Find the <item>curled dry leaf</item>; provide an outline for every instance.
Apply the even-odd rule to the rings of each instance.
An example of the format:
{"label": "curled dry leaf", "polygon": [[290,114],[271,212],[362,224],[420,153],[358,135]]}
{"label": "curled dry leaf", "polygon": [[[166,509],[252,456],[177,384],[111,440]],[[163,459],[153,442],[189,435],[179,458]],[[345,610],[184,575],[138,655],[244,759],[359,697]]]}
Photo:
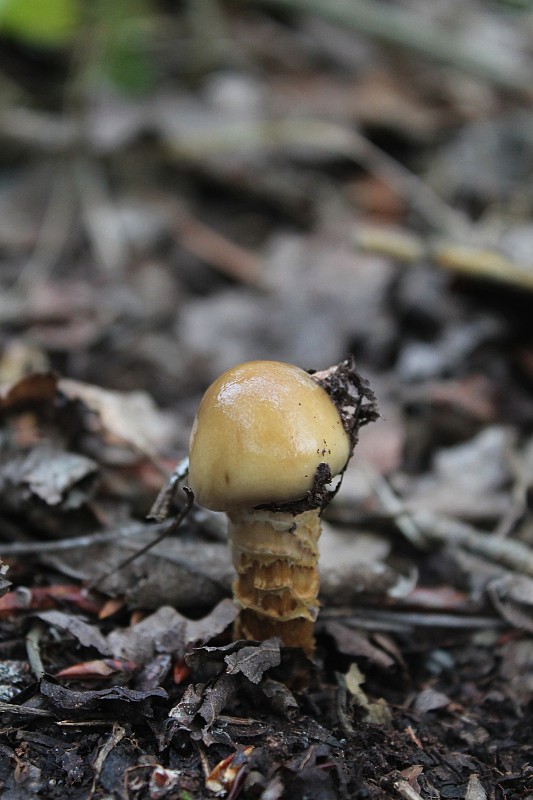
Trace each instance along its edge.
{"label": "curled dry leaf", "polygon": [[469,776],[468,784],[465,796],[464,795],[465,800],[487,800],[487,794],[481,782],[477,773],[474,773]]}
{"label": "curled dry leaf", "polygon": [[0,504],[11,511],[28,514],[28,504],[41,501],[51,507],[60,506],[64,511],[80,508],[92,495],[96,485],[98,466],[94,461],[82,455],[56,450],[48,446],[38,446],[25,453],[20,453],[4,460],[0,468]]}
{"label": "curled dry leaf", "polygon": [[166,654],[160,654],[154,658],[144,666],[136,676],[134,688],[144,691],[163,685],[171,669],[172,663],[172,659],[170,655]]}
{"label": "curled dry leaf", "polygon": [[512,573],[508,573],[488,581],[487,591],[491,601],[496,609],[503,619],[514,627],[533,633],[533,578],[523,575]]}
{"label": "curled dry leaf", "polygon": [[129,444],[143,454],[155,457],[161,447],[167,444],[172,435],[173,422],[169,417],[158,410],[150,396],[144,392],[119,393],[77,381],[63,378],[58,381],[58,390],[60,394],[72,401],[79,400],[96,415],[103,434],[113,443]]}
{"label": "curled dry leaf", "polygon": [[286,717],[290,710],[297,707],[297,703],[291,692],[280,682],[265,674],[270,668],[279,666],[280,680],[296,681],[300,687],[310,682],[308,674],[312,665],[300,649],[286,648],[280,649],[280,642],[277,638],[261,642],[251,642],[247,640],[239,640],[220,647],[200,647],[187,654],[186,661],[193,672],[200,675],[211,674],[215,665],[221,671],[225,669],[227,674],[245,677],[253,684],[259,687],[273,712]]}
{"label": "curled dry leaf", "polygon": [[99,659],[97,660],[82,662],[63,669],[55,673],[54,677],[63,679],[74,680],[91,680],[106,679],[113,675],[124,675],[130,677],[132,673],[136,670],[137,666],[134,662],[121,659]]}
{"label": "curled dry leaf", "polygon": [[261,689],[268,701],[273,712],[286,719],[294,709],[298,708],[298,704],[296,699],[292,693],[284,684],[266,676],[261,682]]}
{"label": "curled dry leaf", "polygon": [[59,611],[52,610],[38,613],[37,617],[49,625],[60,629],[69,633],[81,644],[86,647],[93,647],[103,655],[111,655],[111,650],[106,638],[96,626],[87,623],[77,616]]}
{"label": "curled dry leaf", "polygon": [[[201,647],[186,656],[186,661],[193,671],[199,673],[203,671],[212,673],[213,667],[218,666],[219,672],[217,676],[205,683],[190,684],[180,702],[170,711],[169,718],[175,721],[177,725],[189,731],[193,739],[201,739],[206,746],[216,741],[229,741],[229,735],[224,732],[213,733],[213,728],[221,712],[231,700],[242,684],[247,680],[254,684],[260,684],[266,671],[281,662],[280,645],[278,638],[261,642],[237,641],[223,647]],[[275,694],[269,686],[270,695]]]}
{"label": "curled dry leaf", "polygon": [[504,644],[500,650],[501,655],[500,674],[503,679],[506,693],[517,707],[524,708],[533,700],[533,639],[529,636],[516,640],[512,639]]}
{"label": "curled dry leaf", "polygon": [[352,663],[348,671],[344,677],[346,683],[346,687],[352,696],[354,704],[359,707],[364,711],[364,717],[365,721],[375,724],[382,725],[390,725],[392,718],[391,710],[384,700],[380,699],[375,702],[371,702],[362,688],[365,678],[355,663]]}
{"label": "curled dry leaf", "polygon": [[[8,565],[3,563],[2,559],[0,559],[0,598],[1,598],[8,593],[12,585],[10,581],[5,578],[7,574],[9,569]],[[0,610],[2,606],[0,605]]]}
{"label": "curled dry leaf", "polygon": [[218,763],[213,769],[206,779],[206,788],[219,796],[223,796],[232,791],[240,784],[245,772],[249,758],[254,750],[254,746],[247,746],[238,750]]}
{"label": "curled dry leaf", "polygon": [[258,684],[263,677],[265,671],[280,664],[281,660],[280,647],[280,640],[275,638],[264,641],[257,645],[244,646],[237,651],[226,655],[224,659],[227,665],[226,673],[231,674],[241,673],[253,683]]}
{"label": "curled dry leaf", "polygon": [[273,666],[277,666],[281,660],[280,639],[274,638],[261,642],[252,642],[248,640],[240,640],[234,641],[227,645],[215,647],[211,646],[198,647],[186,656],[186,663],[195,671],[202,671],[207,664],[216,664],[222,669],[226,665],[226,673],[231,674],[236,674],[240,672],[254,683],[258,683],[266,670]]}
{"label": "curled dry leaf", "polygon": [[97,614],[99,609],[97,602],[77,586],[61,585],[30,589],[24,586],[19,586],[5,596],[0,598],[0,617],[9,616],[18,612],[44,610],[67,604],[75,607],[87,613]]}
{"label": "curled dry leaf", "polygon": [[190,684],[185,692],[181,701],[169,712],[169,719],[175,723],[177,728],[185,728],[194,740],[202,740],[207,747],[218,741],[230,743],[228,735],[223,732],[213,733],[212,728],[221,712],[235,696],[241,681],[240,676],[234,675],[222,674],[209,684]]}
{"label": "curled dry leaf", "polygon": [[416,710],[422,714],[431,711],[447,707],[451,701],[449,697],[443,693],[436,690],[431,687],[427,687],[417,694],[414,706]]}
{"label": "curled dry leaf", "polygon": [[[150,800],[158,800],[170,794],[179,784],[182,773],[181,770],[168,769],[157,763],[154,767],[149,780],[149,792]],[[183,793],[180,796],[185,797]]]}
{"label": "curled dry leaf", "polygon": [[357,657],[365,657],[371,662],[385,669],[392,667],[396,662],[389,653],[373,644],[370,640],[369,634],[362,630],[354,628],[339,621],[331,620],[321,624],[319,629],[330,635],[334,640],[340,652],[346,655]]}
{"label": "curled dry leaf", "polygon": [[8,411],[15,408],[53,400],[55,396],[57,384],[57,376],[52,373],[47,372],[30,374],[13,383],[3,385],[0,389],[0,411]]}
{"label": "curled dry leaf", "polygon": [[90,690],[76,691],[60,685],[50,678],[41,680],[40,692],[46,698],[47,704],[55,713],[61,716],[68,716],[83,717],[88,712],[110,713],[114,717],[125,719],[138,719],[139,715],[149,718],[153,716],[153,703],[158,700],[165,700],[169,696],[162,688],[158,688],[144,692],[117,686],[95,691]]}
{"label": "curled dry leaf", "polygon": [[156,654],[171,654],[178,657],[183,657],[188,645],[206,642],[224,631],[235,619],[237,610],[231,600],[223,600],[206,616],[198,620],[189,620],[171,607],[164,606],[140,622],[125,629],[118,629],[111,632],[107,638],[110,651],[115,657],[131,659],[140,665],[147,664]]}
{"label": "curled dry leaf", "polygon": [[237,612],[235,607],[231,601],[225,600],[220,603],[205,617],[199,620],[189,620],[170,607],[163,607],[140,622],[124,629],[114,629],[106,638],[97,627],[87,623],[77,616],[58,611],[45,611],[36,615],[44,622],[69,633],[84,647],[92,647],[103,655],[111,656],[115,659],[135,662],[136,666],[143,666],[151,662],[156,656],[167,654],[183,658],[187,647],[194,643],[205,642],[224,631],[234,619]]}

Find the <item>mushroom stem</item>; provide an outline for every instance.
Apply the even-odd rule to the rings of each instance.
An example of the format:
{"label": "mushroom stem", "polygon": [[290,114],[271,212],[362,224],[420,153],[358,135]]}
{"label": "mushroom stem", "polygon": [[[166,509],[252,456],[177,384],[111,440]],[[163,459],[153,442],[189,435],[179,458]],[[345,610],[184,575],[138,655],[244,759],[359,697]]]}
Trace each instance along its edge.
{"label": "mushroom stem", "polygon": [[278,635],[286,646],[302,647],[307,654],[314,652],[313,624],[317,616],[319,603],[318,542],[321,530],[319,510],[314,509],[298,514],[260,509],[229,513],[229,539],[237,578],[234,584],[234,595],[242,611],[235,630],[238,637],[262,640]]}

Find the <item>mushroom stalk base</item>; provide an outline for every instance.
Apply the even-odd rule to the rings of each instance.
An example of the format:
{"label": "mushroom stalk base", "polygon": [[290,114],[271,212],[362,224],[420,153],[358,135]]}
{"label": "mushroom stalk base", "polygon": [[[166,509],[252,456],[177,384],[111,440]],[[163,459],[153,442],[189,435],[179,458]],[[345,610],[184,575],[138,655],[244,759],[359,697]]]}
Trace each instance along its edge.
{"label": "mushroom stalk base", "polygon": [[242,610],[236,625],[236,635],[240,638],[263,640],[277,635],[286,646],[302,647],[307,654],[313,654],[314,648],[313,625],[318,613],[319,574],[318,569],[318,542],[321,530],[319,512],[315,509],[295,516],[288,513],[263,510],[252,510],[229,514],[229,537],[233,561],[238,577],[234,584],[234,596]]}

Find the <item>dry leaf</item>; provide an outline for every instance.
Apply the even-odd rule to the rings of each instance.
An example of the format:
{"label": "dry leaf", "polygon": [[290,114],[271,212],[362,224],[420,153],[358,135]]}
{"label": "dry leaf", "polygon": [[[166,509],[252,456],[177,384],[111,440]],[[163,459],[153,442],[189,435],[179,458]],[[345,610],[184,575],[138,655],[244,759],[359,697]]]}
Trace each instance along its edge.
{"label": "dry leaf", "polygon": [[34,373],[26,376],[12,384],[8,384],[1,387],[0,392],[0,409],[3,411],[10,410],[23,406],[52,400],[55,396],[57,384],[57,377],[52,373],[45,372],[43,373]]}
{"label": "dry leaf", "polygon": [[414,706],[417,711],[423,714],[429,711],[447,707],[451,701],[448,696],[430,687],[427,687],[417,694]]}
{"label": "dry leaf", "polygon": [[384,699],[380,698],[375,702],[370,702],[367,696],[361,687],[365,680],[365,678],[355,663],[352,663],[348,671],[345,676],[346,686],[353,698],[354,703],[365,711],[364,719],[369,723],[390,726],[392,719],[392,714],[391,710]]}
{"label": "dry leaf", "polygon": [[229,737],[224,734],[215,738],[211,733],[211,729],[221,712],[234,696],[240,683],[240,677],[222,673],[210,684],[190,684],[187,688],[182,699],[169,713],[169,719],[179,728],[184,728],[189,731],[193,739],[202,741],[207,746],[218,740],[229,742]]}
{"label": "dry leaf", "polygon": [[105,713],[106,711],[111,714],[113,719],[117,717],[136,720],[141,716],[149,718],[153,716],[152,705],[154,701],[167,699],[168,695],[161,687],[145,692],[138,691],[119,686],[94,691],[92,690],[76,691],[60,685],[50,678],[46,678],[41,681],[40,691],[53,711],[60,716],[86,717],[87,712]]}
{"label": "dry leaf", "polygon": [[78,616],[58,611],[52,610],[38,613],[36,616],[43,621],[52,626],[69,633],[85,647],[92,647],[96,649],[103,655],[111,655],[112,653],[110,646],[105,637],[96,626],[86,623]]}
{"label": "dry leaf", "polygon": [[533,633],[533,578],[514,573],[508,573],[499,577],[494,578],[487,583],[487,591],[493,604],[503,619],[515,627]]}
{"label": "dry leaf", "polygon": [[199,620],[190,620],[180,614],[173,608],[164,606],[140,622],[125,629],[116,629],[108,635],[108,644],[110,651],[115,657],[130,659],[141,665],[148,663],[156,654],[171,654],[175,656],[183,657],[188,645],[205,642],[224,631],[236,618],[237,610],[231,600],[223,600],[206,616]]}
{"label": "dry leaf", "polygon": [[274,638],[262,642],[258,645],[252,645],[243,647],[233,653],[228,654],[224,660],[228,666],[226,670],[228,674],[235,674],[240,672],[253,683],[258,684],[263,677],[264,672],[273,667],[279,665],[281,661],[280,646],[280,639]]}
{"label": "dry leaf", "polygon": [[369,634],[365,631],[354,628],[341,622],[332,620],[320,624],[320,629],[332,636],[340,652],[346,655],[369,658],[369,661],[385,669],[389,668],[394,665],[395,661],[390,654],[372,644],[369,639]]}
{"label": "dry leaf", "polygon": [[58,381],[58,391],[70,400],[77,400],[82,402],[97,415],[102,429],[112,439],[131,445],[141,453],[154,457],[161,447],[167,444],[172,432],[172,423],[170,417],[158,411],[152,399],[147,393],[139,391],[127,393],[114,392],[97,386],[69,379],[63,378]]}

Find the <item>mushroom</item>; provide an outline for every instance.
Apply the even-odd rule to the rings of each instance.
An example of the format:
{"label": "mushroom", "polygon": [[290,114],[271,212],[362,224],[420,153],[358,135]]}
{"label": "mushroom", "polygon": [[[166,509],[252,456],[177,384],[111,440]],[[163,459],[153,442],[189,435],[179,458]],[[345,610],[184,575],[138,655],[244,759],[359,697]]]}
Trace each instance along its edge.
{"label": "mushroom", "polygon": [[237,638],[262,639],[278,636],[285,645],[302,647],[308,655],[314,652],[313,625],[318,612],[318,542],[321,530],[320,515],[335,493],[331,480],[345,470],[355,444],[360,425],[376,418],[374,396],[356,372],[351,359],[324,372],[311,375],[296,366],[273,361],[253,361],[236,366],[223,374],[207,390],[198,409],[190,439],[189,483],[198,503],[209,509],[226,512],[229,522],[229,540],[237,576],[234,586],[234,597],[241,609],[235,632]]}

